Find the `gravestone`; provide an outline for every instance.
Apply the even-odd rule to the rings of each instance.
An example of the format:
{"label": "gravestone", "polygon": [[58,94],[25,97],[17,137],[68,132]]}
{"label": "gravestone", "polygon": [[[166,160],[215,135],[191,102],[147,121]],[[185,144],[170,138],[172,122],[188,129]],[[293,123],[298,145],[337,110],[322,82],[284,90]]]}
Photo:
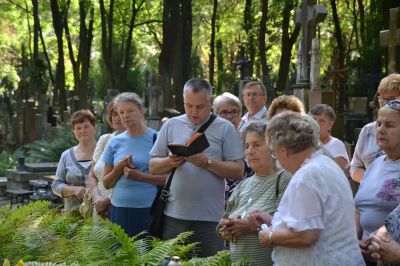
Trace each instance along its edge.
{"label": "gravestone", "polygon": [[149,87],[146,91],[148,101],[149,111],[147,121],[148,119],[148,126],[156,130],[159,130],[161,126],[160,110],[162,110],[163,102],[163,95],[161,86],[155,85]]}
{"label": "gravestone", "polygon": [[7,180],[7,189],[30,189],[29,180],[40,179],[44,177],[42,176],[54,175],[57,167],[57,163],[33,163],[31,164],[25,164],[24,167],[19,167],[19,169],[7,169],[5,173]]}
{"label": "gravestone", "polygon": [[327,14],[325,7],[321,5],[316,5],[316,0],[302,0],[302,7],[297,9],[295,13],[295,23],[301,25],[302,31],[302,37],[301,41],[299,45],[298,60],[297,71],[296,84],[292,86],[294,89],[293,94],[302,100],[308,110],[309,105],[308,100],[308,95],[310,87],[310,54],[311,42],[316,36],[316,29],[317,25],[325,19]]}
{"label": "gravestone", "polygon": [[389,30],[384,30],[380,32],[380,46],[384,47],[388,47],[388,62],[387,66],[389,74],[398,72],[399,68],[398,64],[400,60],[397,60],[400,55],[399,51],[400,39],[400,8],[391,8],[390,11],[389,26]]}

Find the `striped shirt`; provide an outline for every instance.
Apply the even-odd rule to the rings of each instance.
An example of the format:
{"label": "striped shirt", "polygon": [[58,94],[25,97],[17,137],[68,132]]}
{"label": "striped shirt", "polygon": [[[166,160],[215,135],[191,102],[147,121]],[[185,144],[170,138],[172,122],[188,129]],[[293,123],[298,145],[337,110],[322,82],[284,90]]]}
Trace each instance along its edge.
{"label": "striped shirt", "polygon": [[[273,214],[276,210],[287,186],[291,177],[290,173],[284,172],[280,176],[279,185],[277,181],[279,173],[271,176],[257,176],[255,175],[244,180],[235,188],[227,203],[226,211],[223,217],[235,218],[239,215],[243,217],[247,215],[251,209],[256,209]],[[252,233],[239,237],[235,243],[231,242],[230,245],[231,258],[233,262],[244,257],[250,258],[252,266],[261,265],[259,266],[273,265],[271,254],[272,250],[267,250],[262,247],[258,239],[258,232]],[[277,195],[276,193],[278,184],[279,190]]]}

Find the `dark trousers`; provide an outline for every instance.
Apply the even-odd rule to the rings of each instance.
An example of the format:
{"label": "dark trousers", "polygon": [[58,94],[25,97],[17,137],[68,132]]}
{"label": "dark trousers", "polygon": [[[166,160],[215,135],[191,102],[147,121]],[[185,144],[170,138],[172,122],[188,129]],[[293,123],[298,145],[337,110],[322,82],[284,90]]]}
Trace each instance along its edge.
{"label": "dark trousers", "polygon": [[162,239],[165,240],[170,239],[175,237],[179,234],[183,232],[190,231],[194,232],[193,236],[188,240],[191,242],[198,242],[200,243],[198,247],[195,251],[195,255],[199,257],[206,257],[215,255],[219,251],[223,250],[224,246],[224,242],[218,235],[216,231],[217,222],[200,221],[195,221],[176,219],[171,217],[165,216],[164,222]]}
{"label": "dark trousers", "polygon": [[120,225],[129,236],[133,236],[144,231],[148,229],[150,218],[150,208],[132,208],[116,207],[111,204],[110,216],[110,220],[114,223]]}

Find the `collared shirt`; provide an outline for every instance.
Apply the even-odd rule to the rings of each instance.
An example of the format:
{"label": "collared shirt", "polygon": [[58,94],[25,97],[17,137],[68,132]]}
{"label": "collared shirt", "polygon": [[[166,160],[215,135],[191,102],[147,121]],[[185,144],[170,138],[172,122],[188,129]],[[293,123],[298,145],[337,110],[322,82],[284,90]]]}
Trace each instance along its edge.
{"label": "collared shirt", "polygon": [[254,115],[250,117],[248,112],[243,116],[239,125],[238,130],[242,133],[251,121],[255,121],[263,119],[266,117],[267,109],[264,105],[263,108],[258,112]]}
{"label": "collared shirt", "polygon": [[[216,222],[220,220],[224,211],[224,180],[212,172],[204,168],[198,167],[188,162],[184,162],[181,166],[177,168],[172,181],[169,193],[167,206],[165,212],[166,215],[177,219],[197,221],[207,221]],[[242,160],[244,157],[244,150],[238,133],[233,124],[223,118],[217,117],[204,132],[210,145],[203,153],[217,160],[226,161]],[[180,116],[169,119],[162,127],[159,133],[156,141],[150,153],[154,157],[159,157],[163,158],[168,156],[170,152],[167,145],[172,143],[177,144],[184,144],[202,125],[194,125],[185,114]]]}

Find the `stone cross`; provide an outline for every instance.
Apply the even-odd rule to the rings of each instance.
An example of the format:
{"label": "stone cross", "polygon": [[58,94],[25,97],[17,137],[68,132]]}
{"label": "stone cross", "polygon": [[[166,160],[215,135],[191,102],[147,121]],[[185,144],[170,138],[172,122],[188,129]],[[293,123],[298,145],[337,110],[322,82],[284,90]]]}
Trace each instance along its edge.
{"label": "stone cross", "polygon": [[310,65],[310,84],[311,90],[318,90],[321,88],[320,77],[320,43],[319,39],[315,38],[312,41],[312,48],[310,52],[311,56]]}
{"label": "stone cross", "polygon": [[380,31],[380,46],[384,47],[388,47],[388,73],[395,73],[397,69],[396,61],[399,56],[397,52],[397,49],[400,44],[400,16],[399,17],[400,12],[400,8],[390,8],[390,15],[389,30]]}
{"label": "stone cross", "polygon": [[302,29],[301,51],[300,52],[299,58],[302,62],[298,62],[298,67],[300,68],[300,72],[296,81],[296,83],[309,83],[309,52],[311,45],[311,40],[315,38],[316,34],[316,26],[326,18],[327,14],[326,8],[321,5],[316,5],[316,0],[302,0],[302,7],[297,9],[295,13],[295,20],[296,24],[300,24]]}

